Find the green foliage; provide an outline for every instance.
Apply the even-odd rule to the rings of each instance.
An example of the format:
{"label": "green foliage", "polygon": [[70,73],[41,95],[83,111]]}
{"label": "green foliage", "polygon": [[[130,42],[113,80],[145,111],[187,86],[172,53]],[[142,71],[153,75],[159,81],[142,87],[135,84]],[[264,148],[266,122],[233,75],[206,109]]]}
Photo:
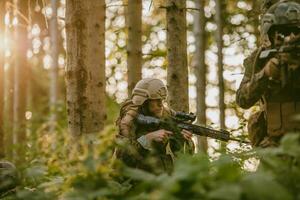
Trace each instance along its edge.
{"label": "green foliage", "polygon": [[[46,158],[41,152],[40,159],[33,160],[29,164],[20,169],[21,177],[21,184],[14,193],[6,197],[6,199],[61,199],[74,200],[97,199],[194,199],[229,200],[276,199],[280,200],[299,199],[300,195],[300,170],[299,166],[300,160],[300,134],[291,134],[284,137],[280,147],[267,149],[256,149],[249,152],[230,154],[222,154],[219,159],[212,161],[204,154],[197,154],[193,156],[183,155],[176,161],[173,173],[170,175],[166,174],[156,175],[137,169],[128,168],[114,158],[113,154],[115,146],[114,140],[115,126],[109,126],[101,133],[101,137],[94,138],[92,147],[86,140],[82,139],[76,151],[69,150],[66,157],[57,157],[58,152],[54,151]],[[260,158],[260,165],[255,172],[244,171],[241,166],[244,160],[255,157]]]}
{"label": "green foliage", "polygon": [[[107,107],[111,117],[107,119],[107,125],[101,133],[93,136],[84,136],[80,138],[71,138],[63,124],[56,126],[56,130],[50,133],[46,124],[36,128],[36,137],[32,137],[31,147],[27,155],[27,162],[18,167],[20,183],[16,190],[5,194],[4,199],[23,199],[27,200],[42,199],[64,199],[69,200],[104,199],[200,199],[222,200],[283,199],[300,199],[300,170],[299,166],[300,160],[300,134],[290,134],[283,138],[279,148],[257,149],[249,151],[230,153],[220,152],[220,158],[212,161],[206,154],[186,155],[180,156],[176,162],[172,175],[166,173],[157,175],[137,169],[128,168],[114,157],[114,151],[116,146],[115,139],[116,128],[113,124],[118,114],[118,105],[108,98]],[[250,158],[260,159],[260,165],[254,173],[244,170],[244,162]]]}
{"label": "green foliage", "polygon": [[[171,176],[163,175],[154,178],[148,175],[143,175],[137,170],[128,174],[134,179],[140,181],[137,188],[147,188],[148,194],[148,199],[186,199],[188,196],[188,199],[295,199],[299,198],[299,175],[300,170],[298,165],[299,161],[299,135],[288,135],[283,139],[282,144],[279,148],[269,149],[257,150],[258,155],[261,160],[261,164],[256,172],[248,172],[241,170],[239,165],[231,155],[222,155],[218,160],[210,162],[206,155],[196,155],[192,157],[181,157],[177,162],[175,166],[174,172]],[[135,174],[140,174],[137,178]]]}

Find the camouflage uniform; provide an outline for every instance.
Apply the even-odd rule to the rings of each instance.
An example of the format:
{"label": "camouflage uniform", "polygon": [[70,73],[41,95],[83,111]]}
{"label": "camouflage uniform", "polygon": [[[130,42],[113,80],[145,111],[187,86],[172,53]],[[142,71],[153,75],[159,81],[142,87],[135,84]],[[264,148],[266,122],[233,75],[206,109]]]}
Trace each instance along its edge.
{"label": "camouflage uniform", "polygon": [[[117,125],[119,128],[119,133],[117,136],[118,140],[123,144],[123,148],[119,148],[117,151],[117,157],[121,159],[126,164],[131,167],[138,168],[158,174],[165,172],[172,172],[174,155],[172,151],[166,152],[168,141],[161,143],[152,142],[152,146],[148,143],[143,136],[150,132],[157,131],[149,127],[145,127],[135,123],[135,118],[138,114],[149,115],[145,105],[148,99],[160,99],[165,100],[167,95],[167,91],[166,87],[161,80],[149,78],[147,79],[143,79],[137,83],[133,91],[132,98],[125,101],[121,107],[119,119],[117,121]],[[176,113],[168,107],[164,107],[163,112],[163,118],[168,118]],[[191,149],[194,147],[190,145],[189,148]]]}
{"label": "camouflage uniform", "polygon": [[[259,101],[261,110],[250,117],[248,125],[249,136],[253,146],[259,146],[263,147],[272,146],[276,146],[283,135],[288,132],[298,132],[300,129],[300,123],[298,118],[300,114],[300,78],[299,55],[300,52],[296,52],[297,66],[292,68],[287,67],[287,80],[283,87],[282,84],[282,78],[278,81],[273,80],[268,77],[263,69],[269,60],[270,59],[260,59],[259,56],[262,50],[273,48],[272,39],[270,36],[270,32],[279,29],[291,30],[291,28],[296,28],[298,32],[300,28],[300,5],[294,2],[289,2],[283,1],[272,6],[262,18],[262,47],[261,47],[250,55],[244,62],[245,73],[240,86],[237,92],[236,101],[238,105],[245,109],[249,108]],[[279,63],[279,69],[282,69],[286,63]],[[287,24],[290,26],[285,26]]]}

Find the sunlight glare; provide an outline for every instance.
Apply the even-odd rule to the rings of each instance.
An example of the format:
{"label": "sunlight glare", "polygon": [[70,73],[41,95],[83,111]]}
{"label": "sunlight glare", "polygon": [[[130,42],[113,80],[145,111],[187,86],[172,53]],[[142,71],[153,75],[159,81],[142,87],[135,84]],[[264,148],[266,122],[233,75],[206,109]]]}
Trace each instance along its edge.
{"label": "sunlight glare", "polygon": [[34,24],[31,31],[32,36],[35,37],[39,36],[41,31],[39,26],[36,24]]}
{"label": "sunlight glare", "polygon": [[9,49],[5,49],[5,57],[7,58],[11,56],[11,51]]}
{"label": "sunlight glare", "polygon": [[30,111],[26,111],[25,116],[26,120],[30,120],[32,117],[32,112]]}
{"label": "sunlight glare", "polygon": [[50,69],[51,65],[51,63],[52,59],[50,55],[45,55],[43,59],[44,69]]}
{"label": "sunlight glare", "polygon": [[17,26],[18,22],[18,18],[16,17],[14,17],[12,22],[13,26]]}
{"label": "sunlight glare", "polygon": [[52,14],[52,8],[48,6],[48,8],[47,6],[44,10],[43,8],[44,12],[44,14],[45,14],[47,18],[51,18]]}
{"label": "sunlight glare", "polygon": [[225,122],[226,126],[227,127],[233,129],[234,129],[238,128],[239,124],[239,119],[238,117],[233,115],[232,116],[228,116],[227,114]]}
{"label": "sunlight glare", "polygon": [[64,67],[65,65],[65,59],[63,55],[59,55],[58,62],[59,66],[60,66]]}
{"label": "sunlight glare", "polygon": [[4,21],[6,26],[8,26],[10,23],[10,16],[8,12],[5,14],[5,16]]}
{"label": "sunlight glare", "polygon": [[32,58],[33,54],[32,50],[27,50],[27,57],[28,59]]}
{"label": "sunlight glare", "polygon": [[208,87],[207,90],[208,90],[206,98],[206,102],[207,106],[211,106],[211,107],[219,105],[218,104],[218,99],[219,91],[218,87]]}
{"label": "sunlight glare", "polygon": [[208,108],[206,111],[206,115],[208,119],[210,119],[213,124],[219,124],[219,113],[220,113],[218,109]]}

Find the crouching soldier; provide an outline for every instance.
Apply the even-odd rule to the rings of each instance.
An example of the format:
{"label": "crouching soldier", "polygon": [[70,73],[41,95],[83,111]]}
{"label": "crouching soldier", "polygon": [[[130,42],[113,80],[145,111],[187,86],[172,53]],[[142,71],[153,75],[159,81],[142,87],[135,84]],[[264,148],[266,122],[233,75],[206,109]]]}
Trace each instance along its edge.
{"label": "crouching soldier", "polygon": [[[176,159],[176,154],[178,151],[182,151],[182,148],[187,148],[186,152],[193,153],[194,151],[194,146],[191,139],[192,133],[186,130],[182,130],[180,134],[183,136],[181,141],[174,141],[174,133],[164,129],[158,129],[155,127],[144,126],[137,123],[136,120],[138,114],[155,117],[161,119],[165,119],[173,116],[176,113],[166,105],[167,89],[165,85],[161,80],[153,78],[147,78],[139,81],[133,90],[131,98],[127,99],[122,105],[117,123],[119,131],[117,138],[123,145],[123,147],[117,150],[117,157],[121,159],[128,166],[141,169],[158,174],[165,172],[169,173],[172,171],[174,159]],[[178,143],[183,145],[174,145]]]}

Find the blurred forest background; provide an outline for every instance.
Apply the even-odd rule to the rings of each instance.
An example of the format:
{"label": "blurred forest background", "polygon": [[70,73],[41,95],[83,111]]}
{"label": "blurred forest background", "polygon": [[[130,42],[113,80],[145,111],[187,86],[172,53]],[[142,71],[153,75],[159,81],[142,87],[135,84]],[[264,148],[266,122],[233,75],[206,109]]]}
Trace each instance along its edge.
{"label": "blurred forest background", "polygon": [[[299,198],[299,170],[294,171],[275,155],[288,152],[285,148],[294,148],[292,155],[300,152],[293,136],[287,137],[282,149],[261,151],[262,156],[273,157],[262,171],[244,177],[244,175],[256,170],[259,156],[247,145],[242,146],[236,142],[222,143],[211,139],[195,138],[198,150],[205,153],[193,158],[184,158],[177,164],[173,177],[163,175],[158,177],[138,170],[124,169],[119,166],[113,167],[111,158],[114,147],[115,121],[119,113],[120,104],[129,96],[136,82],[142,78],[151,77],[161,78],[167,85],[169,92],[169,103],[175,110],[197,113],[197,123],[217,128],[225,128],[232,131],[233,136],[247,137],[246,121],[251,111],[239,108],[235,103],[235,93],[243,75],[243,61],[259,44],[259,18],[262,1],[258,0],[165,0],[102,0],[78,1],[72,0],[0,0],[0,157],[15,162],[20,172],[20,188],[9,199],[108,199],[112,198],[147,199],[178,199],[187,195],[209,199],[286,199]],[[119,173],[125,173],[141,184],[132,191],[129,183],[121,183],[113,178]],[[283,177],[276,177],[277,170],[287,170],[291,174],[284,176],[294,180],[280,182]],[[280,193],[279,197],[272,196],[275,187]],[[199,171],[203,171],[202,176],[194,176]],[[252,193],[259,189],[257,198]],[[164,188],[163,192],[156,187]],[[283,167],[275,170],[278,165]],[[265,192],[260,188],[267,188]]]}

